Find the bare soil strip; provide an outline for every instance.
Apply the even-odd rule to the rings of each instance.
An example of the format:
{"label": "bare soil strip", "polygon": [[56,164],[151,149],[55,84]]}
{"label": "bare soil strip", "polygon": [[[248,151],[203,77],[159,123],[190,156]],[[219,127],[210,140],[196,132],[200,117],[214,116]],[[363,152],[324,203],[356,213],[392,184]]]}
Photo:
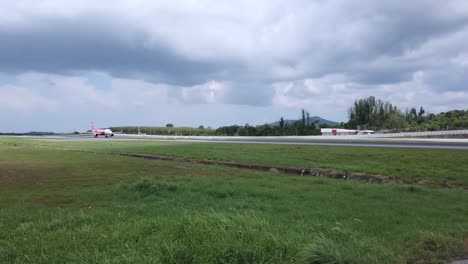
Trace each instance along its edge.
{"label": "bare soil strip", "polygon": [[[312,168],[277,167],[262,165],[246,164],[228,161],[206,160],[199,160],[176,157],[156,155],[125,153],[119,153],[120,156],[158,160],[186,162],[197,164],[222,166],[268,172],[289,174],[305,176],[323,177],[337,179],[348,180],[352,180],[369,183],[383,184],[387,183],[421,185],[431,185],[425,181],[413,181],[393,178],[381,175],[372,175],[360,173],[354,173],[342,172],[331,170]],[[454,186],[446,183],[440,186],[446,188],[467,189],[466,187]]]}

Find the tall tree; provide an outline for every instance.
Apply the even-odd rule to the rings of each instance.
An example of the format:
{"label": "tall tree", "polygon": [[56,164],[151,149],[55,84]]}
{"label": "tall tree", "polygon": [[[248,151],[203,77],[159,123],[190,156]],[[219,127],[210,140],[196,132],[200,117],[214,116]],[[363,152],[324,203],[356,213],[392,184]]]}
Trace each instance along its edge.
{"label": "tall tree", "polygon": [[306,116],[305,111],[306,110],[302,109],[301,114],[301,118],[303,127],[307,126],[306,125]]}
{"label": "tall tree", "polygon": [[284,128],[285,124],[284,118],[282,117],[281,116],[279,123],[280,128]]}
{"label": "tall tree", "polygon": [[367,98],[361,99],[355,101],[353,106],[348,110],[349,117],[350,119],[347,125],[348,128],[371,129],[376,130],[381,129],[385,127],[387,122],[391,117],[392,121],[391,124],[402,123],[400,122],[396,122],[396,119],[404,118],[398,109],[389,102],[384,102],[371,96]]}
{"label": "tall tree", "polygon": [[423,107],[421,106],[419,111],[418,114],[417,119],[417,123],[420,124],[424,121],[424,117],[425,111]]}
{"label": "tall tree", "polygon": [[413,109],[412,107],[409,113],[409,120],[412,122],[416,122],[417,120],[417,112],[416,108],[413,107]]}

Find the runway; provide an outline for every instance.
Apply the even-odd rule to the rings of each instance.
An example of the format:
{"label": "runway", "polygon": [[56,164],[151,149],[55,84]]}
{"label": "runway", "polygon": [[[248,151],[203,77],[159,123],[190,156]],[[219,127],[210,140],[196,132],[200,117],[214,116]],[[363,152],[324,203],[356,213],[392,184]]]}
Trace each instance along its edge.
{"label": "runway", "polygon": [[61,137],[54,136],[50,137],[33,137],[33,139],[57,142],[82,142],[89,141],[93,142],[106,141],[149,142],[174,142],[197,143],[209,143],[232,144],[252,144],[275,145],[288,145],[311,146],[329,146],[354,147],[408,148],[431,149],[468,150],[468,145],[466,141],[454,142],[443,142],[435,140],[423,141],[402,139],[368,140],[351,141],[339,140],[329,140],[329,139],[310,141],[293,139],[284,140],[278,139],[265,139],[259,140],[251,139],[247,140],[241,139],[209,139],[205,138],[201,139],[169,137],[122,137],[116,136],[110,139],[102,138],[71,136],[59,136]]}

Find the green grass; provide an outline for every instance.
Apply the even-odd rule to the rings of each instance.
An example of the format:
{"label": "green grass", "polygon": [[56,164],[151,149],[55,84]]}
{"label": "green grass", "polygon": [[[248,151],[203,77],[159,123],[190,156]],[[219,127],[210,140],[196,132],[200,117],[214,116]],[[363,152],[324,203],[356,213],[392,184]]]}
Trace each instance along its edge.
{"label": "green grass", "polygon": [[202,143],[152,142],[120,142],[105,140],[96,142],[41,142],[29,143],[51,148],[88,150],[119,153],[123,152],[147,154],[155,154],[198,159],[206,159],[230,161],[252,164],[258,164],[276,166],[290,166],[294,167],[330,169],[345,172],[364,173],[385,176],[433,185],[455,185],[468,188],[468,151],[462,150],[382,148],[368,147],[300,146],[294,145],[262,145],[240,144]]}
{"label": "green grass", "polygon": [[[148,160],[108,155],[90,154],[59,149],[55,144],[45,145],[14,140],[0,140],[0,263],[274,263],[439,263],[468,254],[464,245],[468,237],[468,192],[460,190],[394,185],[377,185],[318,178],[256,172],[215,166],[206,166],[187,163]],[[87,148],[87,144],[65,146]],[[171,144],[161,144],[168,152]],[[180,144],[175,144],[176,151],[180,151]],[[194,145],[187,144],[188,152]]]}

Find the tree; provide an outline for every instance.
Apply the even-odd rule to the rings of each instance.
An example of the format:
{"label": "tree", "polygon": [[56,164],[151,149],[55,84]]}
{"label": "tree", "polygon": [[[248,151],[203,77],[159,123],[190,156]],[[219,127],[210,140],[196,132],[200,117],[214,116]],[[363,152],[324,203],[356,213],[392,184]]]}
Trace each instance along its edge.
{"label": "tree", "polygon": [[388,121],[391,117],[392,121],[391,124],[399,124],[398,127],[406,123],[396,122],[396,119],[404,118],[404,115],[394,106],[389,102],[384,102],[371,96],[363,99],[356,100],[353,106],[349,108],[348,113],[350,118],[346,126],[349,128],[367,129],[371,129],[376,130],[384,128],[390,123]]}
{"label": "tree", "polygon": [[238,129],[237,134],[239,136],[244,136],[248,135],[246,133],[246,129],[244,127],[240,126]]}
{"label": "tree", "polygon": [[201,125],[200,124],[199,129],[205,129],[203,125]]}
{"label": "tree", "polygon": [[303,127],[306,127],[306,116],[305,111],[306,110],[302,109],[301,114],[301,118]]}
{"label": "tree", "polygon": [[279,122],[279,126],[280,128],[284,128],[285,124],[284,118],[282,117],[281,117]]}
{"label": "tree", "polygon": [[[314,129],[318,126],[316,125],[319,124],[319,120],[316,120],[312,122],[309,127],[313,129]],[[327,126],[326,124],[325,126]]]}
{"label": "tree", "polygon": [[425,111],[423,107],[421,105],[419,112],[418,113],[418,117],[422,118],[421,117],[425,114]]}
{"label": "tree", "polygon": [[256,136],[257,132],[257,131],[256,127],[252,126],[250,126],[247,122],[244,126],[244,128],[246,132],[246,136]]}
{"label": "tree", "polygon": [[174,126],[175,125],[168,123],[170,124],[166,124],[166,128],[173,128]]}
{"label": "tree", "polygon": [[419,112],[418,113],[417,119],[417,123],[420,124],[424,121],[424,117],[425,111],[421,105]]}
{"label": "tree", "polygon": [[409,121],[412,122],[417,122],[417,112],[416,108],[413,107],[413,109],[412,107],[409,113]]}
{"label": "tree", "polygon": [[403,116],[398,114],[399,113],[394,112],[389,115],[385,121],[382,128],[389,129],[395,129],[399,130],[404,128],[408,125],[405,119]]}

